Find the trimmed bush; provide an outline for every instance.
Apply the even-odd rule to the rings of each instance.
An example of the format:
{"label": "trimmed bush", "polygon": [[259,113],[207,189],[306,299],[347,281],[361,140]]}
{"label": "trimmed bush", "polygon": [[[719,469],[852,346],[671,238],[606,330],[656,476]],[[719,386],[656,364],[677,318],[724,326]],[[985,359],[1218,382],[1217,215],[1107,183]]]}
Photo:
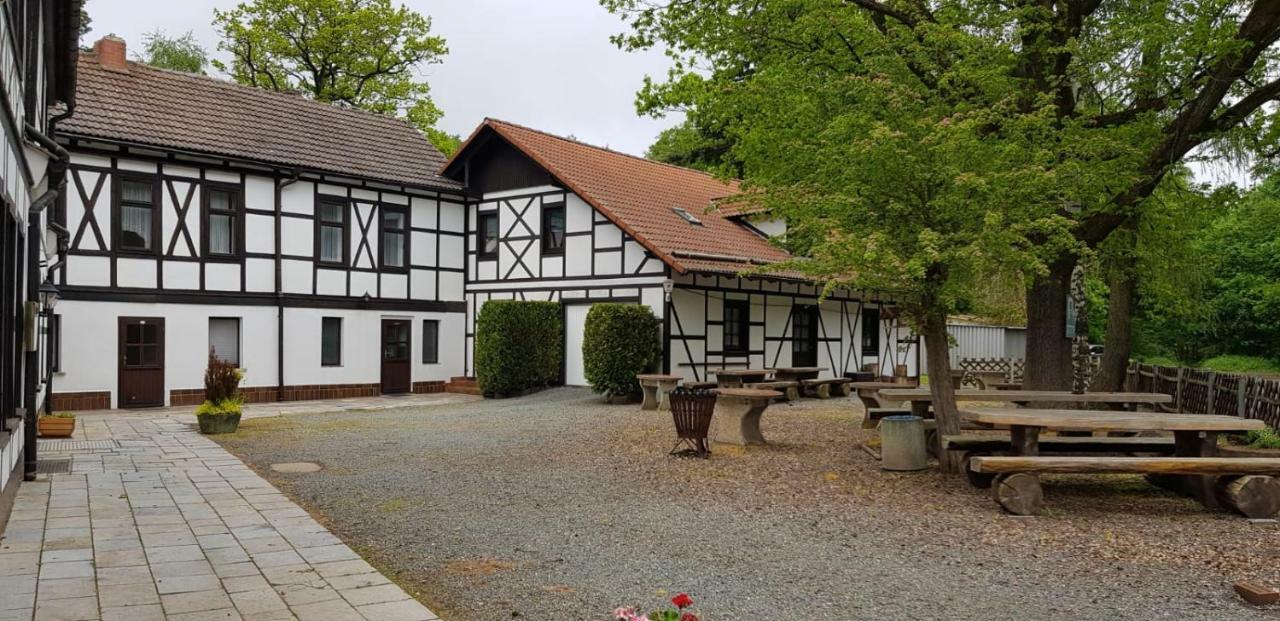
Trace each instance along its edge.
{"label": "trimmed bush", "polygon": [[514,396],[533,390],[556,384],[559,380],[563,362],[563,312],[560,303],[543,301],[493,300],[483,305],[477,318],[475,341],[475,364],[477,384],[486,397]]}
{"label": "trimmed bush", "polygon": [[634,375],[653,370],[661,358],[661,321],[644,305],[601,303],[593,305],[587,316],[583,343],[584,369],[586,377],[595,392],[608,396],[636,394],[641,389]]}

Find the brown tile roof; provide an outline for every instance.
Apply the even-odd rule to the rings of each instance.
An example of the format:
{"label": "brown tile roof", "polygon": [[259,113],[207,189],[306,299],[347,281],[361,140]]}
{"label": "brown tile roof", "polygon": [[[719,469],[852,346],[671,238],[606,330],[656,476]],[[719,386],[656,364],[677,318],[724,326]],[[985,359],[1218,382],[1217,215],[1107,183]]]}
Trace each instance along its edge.
{"label": "brown tile roof", "polygon": [[[705,271],[733,274],[750,266],[752,261],[778,261],[791,258],[789,254],[713,209],[714,201],[739,193],[736,182],[727,183],[702,172],[661,163],[564,138],[505,121],[486,118],[450,162],[456,161],[474,139],[487,128],[495,132],[537,163],[678,272]],[[683,209],[700,220],[702,225],[691,224],[672,209]]]}
{"label": "brown tile roof", "polygon": [[57,126],[61,134],[131,142],[396,183],[444,189],[461,189],[461,184],[436,174],[445,159],[420,132],[405,122],[389,116],[307,100],[300,96],[243,86],[215,78],[170,71],[130,62],[127,72],[109,70],[100,65],[94,53],[80,53],[75,113]]}

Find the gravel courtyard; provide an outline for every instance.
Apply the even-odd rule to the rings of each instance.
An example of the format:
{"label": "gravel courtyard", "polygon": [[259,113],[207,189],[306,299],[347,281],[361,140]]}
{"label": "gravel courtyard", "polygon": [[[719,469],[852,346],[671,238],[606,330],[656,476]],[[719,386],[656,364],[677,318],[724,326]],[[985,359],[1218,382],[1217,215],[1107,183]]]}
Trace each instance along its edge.
{"label": "gravel courtyard", "polygon": [[[1193,502],[1125,477],[1048,477],[1045,516],[1031,519],[1005,517],[984,492],[938,474],[884,474],[857,444],[871,433],[858,428],[862,410],[854,398],[774,406],[763,417],[769,448],[718,452],[708,461],[667,457],[674,435],[669,413],[642,412],[636,405],[605,405],[584,389],[558,389],[523,398],[382,411],[292,415],[245,421],[237,435],[216,437],[447,621],[489,621],[512,618],[605,620],[616,605],[658,606],[677,590],[691,593],[708,621],[1171,619],[1181,620],[1280,619],[1280,610],[1257,610],[1241,604],[1229,587],[1239,577],[1280,581],[1280,527],[1204,510]],[[271,463],[317,461],[325,469],[310,474],[278,474]]]}

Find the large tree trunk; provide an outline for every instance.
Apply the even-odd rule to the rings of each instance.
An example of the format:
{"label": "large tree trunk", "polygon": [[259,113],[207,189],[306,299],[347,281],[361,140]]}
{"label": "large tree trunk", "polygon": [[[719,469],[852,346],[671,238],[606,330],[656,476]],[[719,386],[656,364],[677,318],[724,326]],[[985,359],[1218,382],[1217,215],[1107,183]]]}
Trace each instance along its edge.
{"label": "large tree trunk", "polygon": [[[930,311],[923,324],[923,333],[927,356],[927,368],[939,443],[945,437],[958,434],[960,430],[959,415],[955,397],[949,357],[949,344],[945,313]],[[960,471],[960,455],[955,451],[949,451],[940,448],[938,452],[940,467],[943,472],[956,473]]]}
{"label": "large tree trunk", "polygon": [[1119,391],[1123,389],[1130,357],[1132,352],[1132,319],[1136,309],[1137,297],[1137,280],[1132,268],[1132,259],[1125,259],[1121,269],[1117,269],[1110,279],[1109,288],[1108,320],[1104,351],[1097,374],[1092,383],[1090,390],[1100,392]]}
{"label": "large tree trunk", "polygon": [[1026,348],[1023,387],[1029,390],[1070,390],[1072,383],[1072,341],[1066,337],[1067,306],[1069,299],[1070,277],[1076,262],[1074,257],[1064,257],[1051,265],[1048,274],[1036,280],[1028,290],[1026,299],[1027,313]]}

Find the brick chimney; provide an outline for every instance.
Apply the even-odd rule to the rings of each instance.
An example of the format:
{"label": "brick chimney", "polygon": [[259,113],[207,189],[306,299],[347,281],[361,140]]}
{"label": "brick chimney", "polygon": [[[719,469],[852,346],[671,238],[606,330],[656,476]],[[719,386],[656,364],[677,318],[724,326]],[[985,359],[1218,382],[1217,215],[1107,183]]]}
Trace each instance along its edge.
{"label": "brick chimney", "polygon": [[126,57],[127,48],[125,40],[113,35],[107,35],[94,44],[93,49],[101,66],[107,69],[120,72],[128,72]]}

